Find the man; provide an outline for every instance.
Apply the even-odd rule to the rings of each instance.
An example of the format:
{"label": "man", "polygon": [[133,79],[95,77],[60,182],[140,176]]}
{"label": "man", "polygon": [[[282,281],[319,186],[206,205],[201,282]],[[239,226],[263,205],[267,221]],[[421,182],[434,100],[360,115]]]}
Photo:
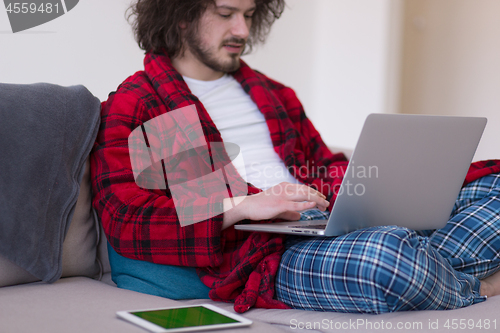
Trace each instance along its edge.
{"label": "man", "polygon": [[[493,161],[477,164],[472,167],[447,228],[422,235],[404,228],[386,227],[365,229],[335,238],[313,238],[300,241],[277,235],[236,231],[232,225],[247,220],[268,222],[323,217],[335,199],[334,189],[341,181],[347,162],[343,155],[330,152],[309,120],[292,90],[249,68],[240,58],[246,47],[263,40],[275,18],[280,16],[284,7],[283,0],[163,0],[140,0],[133,5],[134,31],[140,47],[146,51],[145,70],[132,75],[103,103],[102,124],[92,155],[93,203],[100,217],[108,239],[114,281],[121,287],[173,298],[204,298],[208,292],[211,299],[234,302],[236,312],[244,312],[251,307],[284,308],[291,307],[316,310],[377,313],[415,309],[450,309],[469,305],[500,293],[500,275],[495,273],[500,267],[500,241],[496,235],[500,232],[500,175],[500,163]],[[219,211],[216,202],[201,198],[192,201],[193,207],[176,207],[172,188],[145,189],[136,184],[127,139],[133,131],[151,120],[189,106],[195,106],[206,143],[233,142],[240,146],[246,162],[228,180],[241,181],[240,174],[250,169],[243,182],[249,195],[223,199]],[[186,217],[196,216],[200,212],[208,212],[209,218],[184,226],[179,222]],[[217,164],[213,148],[209,154],[212,161]],[[472,212],[481,206],[482,218]],[[227,164],[227,156],[222,154],[222,166]],[[286,170],[280,173],[265,173],[270,170]]]}

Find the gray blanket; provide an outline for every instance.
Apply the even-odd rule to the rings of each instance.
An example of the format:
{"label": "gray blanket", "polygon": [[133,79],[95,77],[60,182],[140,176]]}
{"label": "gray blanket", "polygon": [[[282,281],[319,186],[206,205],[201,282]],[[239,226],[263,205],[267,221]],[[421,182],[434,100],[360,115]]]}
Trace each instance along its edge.
{"label": "gray blanket", "polygon": [[84,164],[94,143],[100,121],[100,102],[83,86],[64,87],[42,83],[26,85],[8,84],[0,84],[0,254],[41,280],[54,283],[62,274],[62,244],[73,214],[84,169]]}

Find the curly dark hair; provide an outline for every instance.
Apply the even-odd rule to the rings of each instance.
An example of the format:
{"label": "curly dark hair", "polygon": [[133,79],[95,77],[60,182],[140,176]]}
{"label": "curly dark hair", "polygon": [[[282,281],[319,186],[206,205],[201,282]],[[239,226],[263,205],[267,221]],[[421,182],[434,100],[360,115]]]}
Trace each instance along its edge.
{"label": "curly dark hair", "polygon": [[[165,50],[172,59],[182,52],[183,43],[179,22],[196,23],[210,4],[215,4],[215,0],[136,0],[127,10],[128,14],[127,19],[132,25],[135,38],[140,48],[146,52],[160,53]],[[253,15],[252,23],[245,53],[250,52],[255,44],[264,42],[274,21],[280,17],[285,7],[285,0],[255,0],[256,9]]]}

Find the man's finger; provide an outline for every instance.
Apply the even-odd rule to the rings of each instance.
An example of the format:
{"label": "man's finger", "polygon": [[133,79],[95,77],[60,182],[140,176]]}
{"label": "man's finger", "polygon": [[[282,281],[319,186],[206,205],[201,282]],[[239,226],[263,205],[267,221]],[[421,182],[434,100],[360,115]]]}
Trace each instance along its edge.
{"label": "man's finger", "polygon": [[291,211],[299,212],[304,210],[313,208],[317,205],[315,202],[309,201],[305,201],[307,202],[290,202],[289,209]]}

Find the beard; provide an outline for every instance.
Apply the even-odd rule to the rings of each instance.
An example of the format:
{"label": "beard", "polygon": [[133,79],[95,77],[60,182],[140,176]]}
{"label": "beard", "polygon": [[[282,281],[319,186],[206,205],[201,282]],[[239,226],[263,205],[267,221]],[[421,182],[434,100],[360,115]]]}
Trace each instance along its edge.
{"label": "beard", "polygon": [[[218,58],[215,54],[217,50],[216,49],[204,46],[198,33],[197,29],[193,29],[186,34],[186,43],[192,54],[201,62],[208,67],[215,71],[227,73],[234,72],[240,68],[240,54],[230,54],[230,59],[225,60]],[[246,42],[244,39],[233,37],[223,41],[219,48],[228,43],[234,43],[243,45],[244,50]]]}

